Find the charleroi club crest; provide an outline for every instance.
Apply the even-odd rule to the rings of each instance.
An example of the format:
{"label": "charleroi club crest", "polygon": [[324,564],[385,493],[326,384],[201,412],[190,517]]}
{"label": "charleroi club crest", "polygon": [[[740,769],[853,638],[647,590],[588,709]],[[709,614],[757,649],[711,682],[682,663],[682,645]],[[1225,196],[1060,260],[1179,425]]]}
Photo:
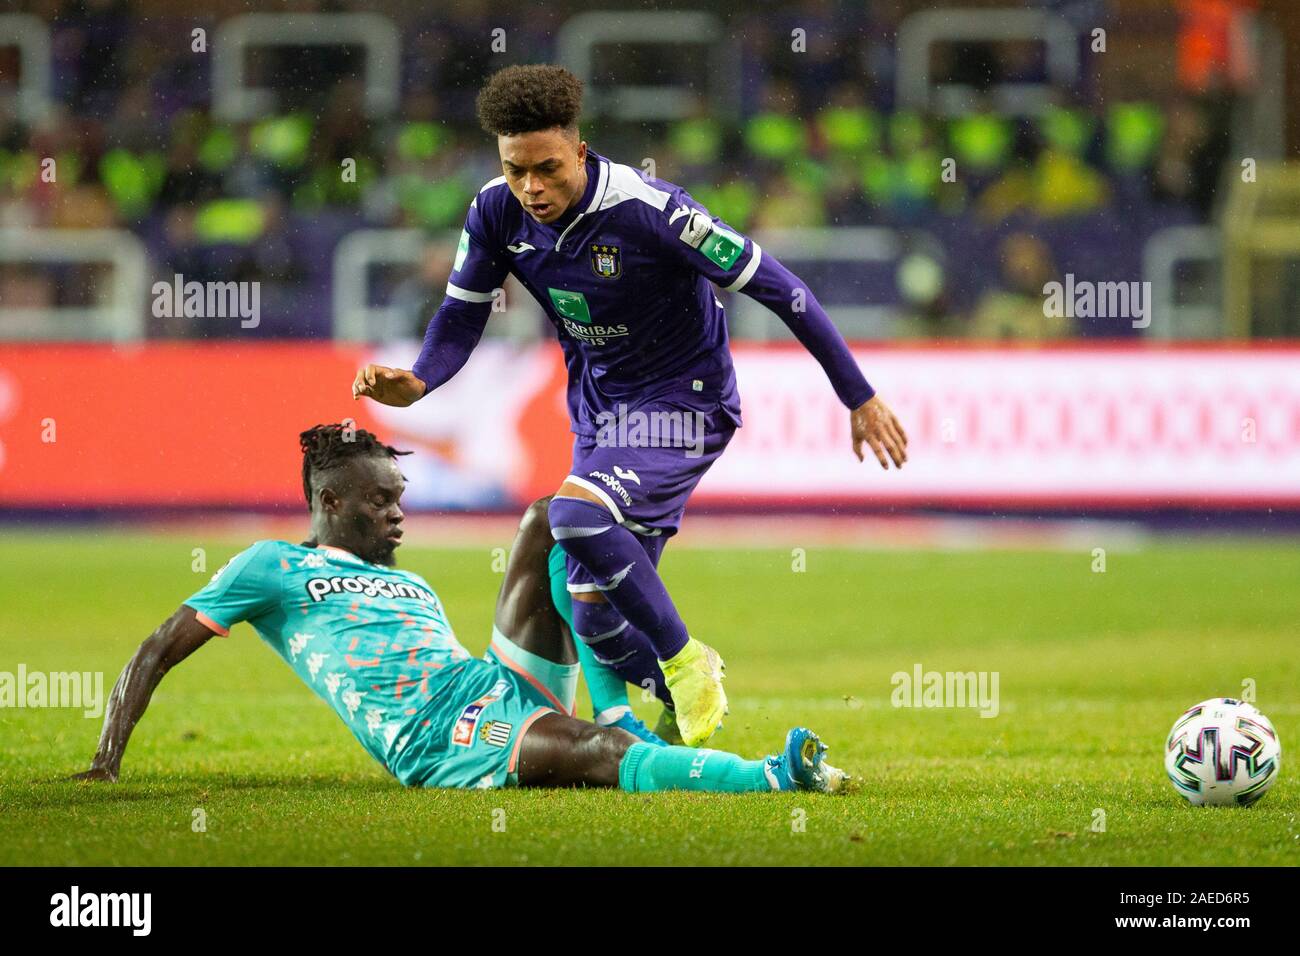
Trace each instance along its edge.
{"label": "charleroi club crest", "polygon": [[619,247],[607,244],[593,243],[590,247],[591,263],[593,271],[597,276],[604,278],[618,278],[621,274],[621,263]]}

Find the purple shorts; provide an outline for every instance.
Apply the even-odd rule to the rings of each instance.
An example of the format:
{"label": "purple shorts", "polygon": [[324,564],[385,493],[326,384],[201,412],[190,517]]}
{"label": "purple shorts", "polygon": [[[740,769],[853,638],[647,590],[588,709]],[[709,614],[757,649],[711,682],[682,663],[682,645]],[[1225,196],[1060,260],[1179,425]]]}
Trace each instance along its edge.
{"label": "purple shorts", "polygon": [[[677,532],[689,497],[702,477],[727,446],[736,428],[725,415],[683,411],[682,406],[650,405],[626,414],[622,420],[609,422],[596,436],[575,436],[572,469],[566,480],[593,492],[608,506],[616,521],[635,533],[656,566],[667,538]],[[594,579],[570,557],[566,560],[570,592],[595,590]]]}

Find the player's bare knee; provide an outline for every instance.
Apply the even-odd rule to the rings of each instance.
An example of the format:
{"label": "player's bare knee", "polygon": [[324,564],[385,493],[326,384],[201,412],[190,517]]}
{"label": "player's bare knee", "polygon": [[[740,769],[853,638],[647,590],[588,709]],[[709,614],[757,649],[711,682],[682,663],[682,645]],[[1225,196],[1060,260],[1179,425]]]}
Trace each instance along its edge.
{"label": "player's bare knee", "polygon": [[553,496],[548,495],[535,500],[526,508],[520,523],[520,532],[528,534],[542,533],[549,538],[550,534],[549,507]]}
{"label": "player's bare knee", "polygon": [[603,727],[592,725],[589,745],[593,750],[612,762],[615,767],[620,763],[630,746],[638,742],[638,738],[629,732],[621,728],[611,727]]}
{"label": "player's bare knee", "polygon": [[548,496],[533,501],[526,509],[520,523],[513,549],[530,568],[535,566],[537,561],[541,560],[541,568],[546,569],[546,557],[554,543],[548,511],[552,498]]}

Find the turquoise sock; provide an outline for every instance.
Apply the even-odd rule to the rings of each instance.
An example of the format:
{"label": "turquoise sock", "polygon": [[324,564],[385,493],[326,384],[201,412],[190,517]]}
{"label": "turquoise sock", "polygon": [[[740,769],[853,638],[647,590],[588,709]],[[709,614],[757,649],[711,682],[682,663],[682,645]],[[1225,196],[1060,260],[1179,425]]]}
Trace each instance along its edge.
{"label": "turquoise sock", "polygon": [[[582,672],[592,699],[594,715],[618,713],[620,708],[630,712],[630,707],[625,680],[612,669],[598,661],[589,647],[575,636],[574,641]],[[548,564],[553,603],[572,633],[576,635],[573,625],[572,598],[566,587],[567,577],[565,562],[565,552],[557,543],[550,551]]]}
{"label": "turquoise sock", "polygon": [[629,747],[620,764],[619,777],[621,789],[630,792],[653,792],[679,789],[718,792],[741,792],[768,791],[773,789],[764,772],[765,760],[747,760],[727,752],[677,746],[661,747],[639,742]]}

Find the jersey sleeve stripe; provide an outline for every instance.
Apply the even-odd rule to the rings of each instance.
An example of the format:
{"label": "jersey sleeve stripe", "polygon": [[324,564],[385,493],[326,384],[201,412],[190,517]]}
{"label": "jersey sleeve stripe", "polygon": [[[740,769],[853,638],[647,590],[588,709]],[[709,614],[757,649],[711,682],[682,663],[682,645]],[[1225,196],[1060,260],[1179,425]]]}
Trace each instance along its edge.
{"label": "jersey sleeve stripe", "polygon": [[750,260],[735,281],[723,289],[729,292],[740,292],[756,272],[761,262],[761,248],[758,243],[751,240],[752,246],[752,254]]}
{"label": "jersey sleeve stripe", "polygon": [[196,620],[202,625],[215,633],[216,635],[224,637],[229,635],[229,629],[220,624],[203,612],[195,610],[195,614]]}
{"label": "jersey sleeve stripe", "polygon": [[487,303],[493,300],[493,292],[478,292],[464,289],[452,283],[448,282],[446,289],[447,295],[467,302],[478,303]]}

